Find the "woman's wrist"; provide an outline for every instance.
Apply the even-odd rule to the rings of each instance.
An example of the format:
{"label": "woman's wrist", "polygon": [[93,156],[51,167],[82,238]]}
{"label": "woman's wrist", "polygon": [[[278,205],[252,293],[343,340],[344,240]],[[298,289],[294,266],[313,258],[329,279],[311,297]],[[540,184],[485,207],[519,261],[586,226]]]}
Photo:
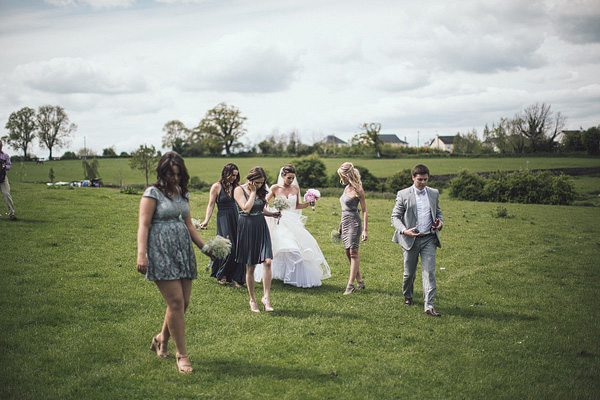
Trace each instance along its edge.
{"label": "woman's wrist", "polygon": [[201,252],[204,254],[206,254],[209,246],[207,244],[203,244],[205,245],[201,248]]}

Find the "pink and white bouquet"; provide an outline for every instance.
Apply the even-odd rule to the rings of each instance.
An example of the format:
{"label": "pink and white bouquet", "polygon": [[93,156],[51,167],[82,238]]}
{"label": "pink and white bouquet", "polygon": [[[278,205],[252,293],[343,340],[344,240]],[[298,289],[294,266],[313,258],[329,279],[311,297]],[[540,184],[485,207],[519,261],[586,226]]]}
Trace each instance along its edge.
{"label": "pink and white bouquet", "polygon": [[316,189],[308,189],[304,196],[304,201],[307,202],[312,203],[312,208],[313,212],[315,210],[314,203],[321,198],[321,196],[320,192]]}

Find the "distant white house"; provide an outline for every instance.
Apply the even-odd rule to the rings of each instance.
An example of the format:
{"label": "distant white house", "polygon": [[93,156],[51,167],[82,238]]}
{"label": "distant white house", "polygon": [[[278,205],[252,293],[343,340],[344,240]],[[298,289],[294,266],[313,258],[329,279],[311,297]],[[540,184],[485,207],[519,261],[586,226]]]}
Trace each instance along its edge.
{"label": "distant white house", "polygon": [[324,138],[321,142],[335,147],[342,146],[348,146],[348,143],[340,139],[333,135],[328,135],[328,136]]}
{"label": "distant white house", "polygon": [[439,136],[437,133],[435,137],[425,146],[431,147],[430,148],[448,152],[452,153],[454,149],[454,136]]}
{"label": "distant white house", "polygon": [[379,134],[379,138],[386,144],[390,144],[391,146],[400,147],[408,147],[408,143],[398,138],[397,135],[391,134]]}

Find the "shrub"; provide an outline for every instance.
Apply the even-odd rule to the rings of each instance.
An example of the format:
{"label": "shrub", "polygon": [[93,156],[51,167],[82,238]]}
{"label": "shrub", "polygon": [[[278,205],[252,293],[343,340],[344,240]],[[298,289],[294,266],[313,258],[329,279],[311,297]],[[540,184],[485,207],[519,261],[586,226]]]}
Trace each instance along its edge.
{"label": "shrub", "polygon": [[397,172],[386,180],[385,185],[385,191],[396,193],[398,191],[408,187],[413,184],[412,177],[412,173],[411,169],[404,169]]}
{"label": "shrub", "polygon": [[123,187],[122,189],[121,187],[120,193],[124,194],[133,195],[138,195],[139,193],[135,188],[131,187]]}
{"label": "shrub", "polygon": [[[381,188],[381,184],[378,179],[378,178],[373,175],[367,168],[360,166],[354,166],[360,172],[362,184],[365,191],[379,191]],[[339,182],[339,176],[338,179]]]}
{"label": "shrub", "polygon": [[450,196],[456,198],[464,200],[471,200],[475,201],[479,200],[483,200],[483,189],[485,184],[485,180],[477,175],[466,170],[461,170],[457,176],[450,181]]}
{"label": "shrub", "polygon": [[199,190],[205,187],[209,186],[210,185],[206,182],[202,180],[197,176],[192,176],[187,187]]}
{"label": "shrub", "polygon": [[535,173],[526,170],[508,174],[497,171],[486,179],[466,171],[461,171],[456,178],[450,181],[450,195],[459,199],[501,202],[513,202],[525,204],[543,204],[562,205],[571,204],[574,200],[576,195],[573,182],[563,174],[556,176],[547,171]]}
{"label": "shrub", "polygon": [[300,187],[307,188],[323,187],[327,185],[326,167],[322,160],[315,154],[304,157],[292,161],[297,173],[296,174]]}

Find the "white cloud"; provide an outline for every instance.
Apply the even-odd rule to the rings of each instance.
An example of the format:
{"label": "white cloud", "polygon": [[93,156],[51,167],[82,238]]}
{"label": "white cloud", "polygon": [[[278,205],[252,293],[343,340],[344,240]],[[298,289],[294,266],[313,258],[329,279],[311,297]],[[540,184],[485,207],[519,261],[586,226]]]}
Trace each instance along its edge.
{"label": "white cloud", "polygon": [[299,67],[297,57],[288,56],[282,49],[263,34],[248,32],[244,32],[232,35],[227,35],[203,48],[194,51],[201,61],[180,85],[185,90],[205,90],[250,93],[265,93],[281,91],[289,88]]}
{"label": "white cloud", "polygon": [[13,75],[14,79],[29,87],[43,92],[60,93],[96,93],[111,94],[144,92],[147,88],[147,84],[144,78],[136,71],[126,66],[114,68],[79,58],[56,58],[46,61],[39,61],[17,66]]}
{"label": "white cloud", "polygon": [[125,8],[130,7],[136,3],[136,0],[43,0],[48,4],[60,7],[70,7],[80,5],[88,5],[94,9],[113,8]]}

